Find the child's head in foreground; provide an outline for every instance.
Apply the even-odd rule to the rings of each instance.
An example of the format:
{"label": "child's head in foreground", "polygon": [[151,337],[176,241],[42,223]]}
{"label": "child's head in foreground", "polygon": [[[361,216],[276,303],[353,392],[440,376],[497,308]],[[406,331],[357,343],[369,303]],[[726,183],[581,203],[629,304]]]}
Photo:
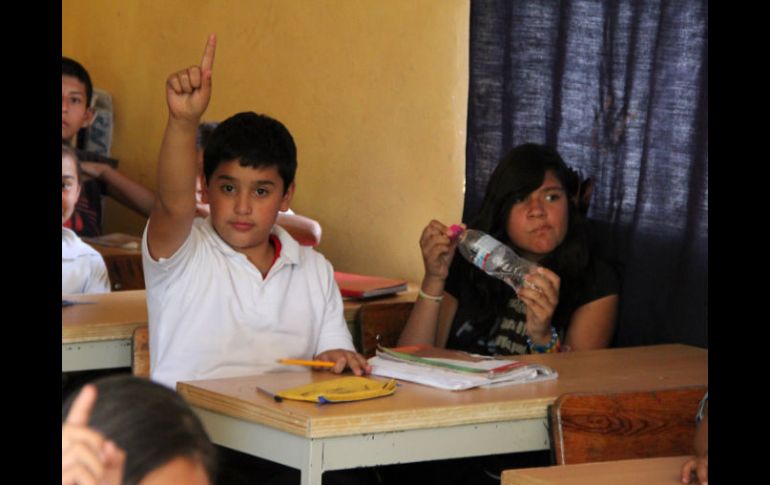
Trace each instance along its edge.
{"label": "child's head in foreground", "polygon": [[205,180],[203,191],[203,202],[210,204],[212,224],[217,232],[228,244],[237,249],[247,249],[266,241],[279,211],[286,211],[289,207],[294,191],[294,179],[297,166],[296,147],[292,136],[283,124],[273,118],[251,112],[245,112],[234,115],[219,124],[207,138],[203,158],[203,169]]}
{"label": "child's head in foreground", "polygon": [[[180,395],[168,388],[147,379],[126,375],[119,375],[99,379],[91,383],[96,389],[97,395],[87,425],[112,441],[125,452],[125,457],[123,484],[128,485],[147,485],[165,483],[208,485],[212,483],[215,472],[215,451],[198,418]],[[64,422],[79,391],[69,396],[62,406],[62,421]]]}

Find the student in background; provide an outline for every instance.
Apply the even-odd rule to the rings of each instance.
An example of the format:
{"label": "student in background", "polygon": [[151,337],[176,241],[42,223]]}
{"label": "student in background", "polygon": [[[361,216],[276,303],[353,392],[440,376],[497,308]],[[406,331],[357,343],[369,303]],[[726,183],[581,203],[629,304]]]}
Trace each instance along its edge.
{"label": "student in background", "polygon": [[[277,224],[283,228],[300,244],[304,246],[316,246],[320,243],[322,232],[320,224],[316,221],[310,218],[296,214],[290,208],[285,211],[279,211],[276,221]],[[218,124],[217,122],[206,122],[199,125],[196,141],[199,157],[200,174],[196,179],[196,215],[200,217],[207,217],[210,212],[208,204],[202,202],[203,170],[203,153],[208,139],[211,134]]]}
{"label": "student in background", "polygon": [[[618,281],[613,269],[591,252],[585,222],[577,207],[579,178],[554,149],[542,145],[524,144],[514,148],[501,160],[490,178],[481,208],[469,227],[480,230],[511,247],[517,254],[540,265],[537,271],[526,278],[536,289],[525,286],[516,292],[505,283],[484,273],[460,256],[455,258],[456,243],[450,240],[449,227],[433,219],[424,230],[420,239],[425,272],[418,298],[399,339],[399,345],[427,344],[487,355],[511,355],[606,348],[610,343],[614,333],[618,302]],[[545,452],[445,461],[441,466],[421,465],[394,467],[392,474],[411,476],[416,484],[440,473],[442,483],[500,483],[500,471],[506,468],[548,465],[551,460]]]}
{"label": "student in background", "polygon": [[681,474],[681,480],[684,485],[692,484],[707,485],[708,481],[708,392],[701,402],[696,419],[698,426],[694,440],[694,446],[695,456],[685,462],[682,467]]}
{"label": "student in background", "polygon": [[62,290],[62,294],[97,293],[105,293],[110,291],[110,284],[107,269],[102,256],[90,246],[84,242],[70,229],[64,227],[65,222],[70,220],[81,190],[78,160],[74,150],[66,145],[62,145]]}
{"label": "student in background", "polygon": [[[81,169],[87,177],[83,179],[81,195],[74,213],[64,225],[82,236],[99,236],[102,232],[102,196],[107,195],[129,208],[144,216],[148,216],[154,200],[154,194],[148,189],[126,176],[111,165],[117,164],[116,160],[91,152],[78,149],[77,153],[81,163]],[[62,142],[70,146],[75,142],[79,131],[89,126],[94,118],[94,111],[92,107],[93,88],[89,74],[80,63],[62,56]]]}
{"label": "student in background", "polygon": [[165,484],[210,485],[216,472],[215,451],[207,436],[199,419],[180,396],[175,392],[149,380],[126,375],[100,379],[84,386],[80,392],[72,395],[62,406],[62,485],[158,485]]}
{"label": "student in background", "polygon": [[556,151],[543,145],[525,144],[514,148],[503,158],[491,176],[480,211],[469,227],[480,230],[507,244],[519,255],[542,266],[527,278],[537,289],[524,286],[517,293],[505,283],[487,275],[460,257],[455,257],[456,243],[451,241],[448,227],[435,219],[425,228],[420,239],[425,269],[420,295],[400,338],[400,346],[421,343],[491,355],[509,355],[566,350],[587,350],[607,347],[613,336],[618,304],[618,282],[613,270],[590,251],[584,220],[576,208],[578,175],[568,167]]}

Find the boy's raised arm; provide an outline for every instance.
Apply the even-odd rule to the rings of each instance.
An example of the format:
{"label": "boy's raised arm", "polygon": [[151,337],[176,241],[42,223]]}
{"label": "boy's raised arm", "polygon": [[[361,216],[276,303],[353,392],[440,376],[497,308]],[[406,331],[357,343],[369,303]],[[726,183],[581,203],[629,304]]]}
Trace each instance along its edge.
{"label": "boy's raised arm", "polygon": [[157,176],[157,196],[150,214],[147,237],[150,255],[155,259],[171,257],[183,243],[190,232],[195,215],[196,205],[195,181],[198,170],[196,163],[196,134],[200,120],[208,105],[211,94],[211,80],[216,44],[216,35],[210,34],[200,65],[187,68],[171,75],[166,82],[166,91],[169,116],[160,151]]}

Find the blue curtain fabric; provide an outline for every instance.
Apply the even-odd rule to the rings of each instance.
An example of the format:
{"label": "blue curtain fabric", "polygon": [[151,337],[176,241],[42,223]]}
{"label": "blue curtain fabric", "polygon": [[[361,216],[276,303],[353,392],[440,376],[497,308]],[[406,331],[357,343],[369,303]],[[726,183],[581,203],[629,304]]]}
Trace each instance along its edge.
{"label": "blue curtain fabric", "polygon": [[490,175],[499,159],[513,146],[530,141],[555,146],[568,164],[596,182],[588,214],[600,239],[606,257],[615,262],[621,271],[622,290],[619,323],[614,344],[620,346],[678,342],[707,347],[708,211],[708,1],[702,0],[663,1],[659,0],[615,1],[583,0],[475,0],[471,2],[469,102],[465,206],[463,220],[467,222],[478,210]]}

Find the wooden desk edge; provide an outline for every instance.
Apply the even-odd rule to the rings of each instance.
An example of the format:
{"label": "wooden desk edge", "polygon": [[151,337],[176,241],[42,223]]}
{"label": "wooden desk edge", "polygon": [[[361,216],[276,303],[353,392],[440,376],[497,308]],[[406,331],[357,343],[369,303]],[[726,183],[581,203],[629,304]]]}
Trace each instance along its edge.
{"label": "wooden desk edge", "polygon": [[[321,417],[288,412],[280,409],[283,404],[270,402],[266,397],[264,404],[244,401],[234,397],[223,397],[217,393],[198,387],[191,383],[180,382],[177,386],[178,393],[184,397],[190,405],[236,418],[268,426],[306,438],[321,438],[383,432],[393,432],[409,430],[477,424],[507,420],[542,419],[547,418],[547,406],[554,402],[556,398],[538,398],[525,401],[484,403],[459,406],[448,406],[423,409],[410,409]],[[300,403],[301,406],[315,406],[310,403]],[[359,405],[365,405],[367,401],[362,401]]]}
{"label": "wooden desk edge", "polygon": [[553,485],[558,482],[559,476],[547,477],[554,472],[560,474],[569,472],[574,478],[576,470],[580,470],[612,467],[617,468],[621,471],[633,471],[637,468],[649,469],[650,466],[663,465],[667,468],[671,466],[672,476],[672,485],[679,482],[679,477],[676,473],[684,462],[689,459],[690,455],[661,457],[595,462],[570,465],[555,465],[547,467],[515,469],[504,470],[501,475],[501,485]]}

